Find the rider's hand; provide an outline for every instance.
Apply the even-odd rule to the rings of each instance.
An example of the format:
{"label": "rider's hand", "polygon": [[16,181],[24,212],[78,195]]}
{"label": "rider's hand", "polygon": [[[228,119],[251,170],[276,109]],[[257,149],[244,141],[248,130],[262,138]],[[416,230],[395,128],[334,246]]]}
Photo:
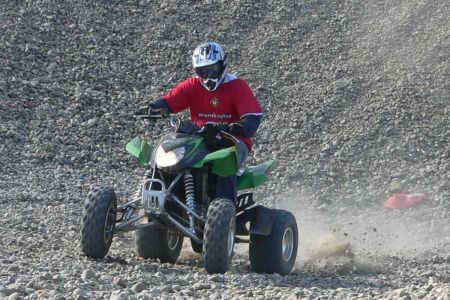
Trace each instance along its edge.
{"label": "rider's hand", "polygon": [[142,106],[144,107],[140,107],[135,113],[135,116],[154,117],[167,117],[169,116],[169,112],[168,109],[164,108],[159,108],[161,109],[150,107],[152,106]]}
{"label": "rider's hand", "polygon": [[184,133],[191,134],[200,133],[202,129],[197,126],[190,121],[189,120],[185,120],[183,121],[182,121],[177,131],[179,133]]}
{"label": "rider's hand", "polygon": [[222,131],[220,129],[220,125],[219,127],[217,123],[206,123],[202,129],[205,134],[205,141],[208,149],[211,150],[216,150],[220,145],[222,141],[223,137]]}
{"label": "rider's hand", "polygon": [[218,130],[225,132],[229,132],[229,128],[228,124],[224,123],[216,123],[216,125],[215,125]]}
{"label": "rider's hand", "polygon": [[148,106],[143,106],[139,108],[134,114],[136,116],[149,116],[150,111],[150,107]]}
{"label": "rider's hand", "polygon": [[201,128],[201,132],[207,132],[205,131],[213,132],[211,131],[220,132],[229,132],[229,127],[227,123],[222,123],[208,122]]}
{"label": "rider's hand", "polygon": [[169,109],[165,108],[156,109],[150,108],[150,114],[158,114],[162,116],[163,117],[168,117],[170,114]]}
{"label": "rider's hand", "polygon": [[228,132],[232,134],[238,134],[243,135],[244,127],[243,125],[237,122],[238,123],[232,123],[228,125],[229,130]]}

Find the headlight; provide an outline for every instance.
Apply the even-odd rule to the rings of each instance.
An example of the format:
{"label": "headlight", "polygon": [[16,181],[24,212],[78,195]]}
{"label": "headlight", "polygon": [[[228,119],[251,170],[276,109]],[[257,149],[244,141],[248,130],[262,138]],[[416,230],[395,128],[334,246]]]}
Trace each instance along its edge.
{"label": "headlight", "polygon": [[160,145],[156,150],[155,161],[159,168],[160,167],[167,167],[172,166],[178,163],[184,156],[185,152],[185,148],[183,147],[177,148],[173,150],[166,152],[164,150]]}

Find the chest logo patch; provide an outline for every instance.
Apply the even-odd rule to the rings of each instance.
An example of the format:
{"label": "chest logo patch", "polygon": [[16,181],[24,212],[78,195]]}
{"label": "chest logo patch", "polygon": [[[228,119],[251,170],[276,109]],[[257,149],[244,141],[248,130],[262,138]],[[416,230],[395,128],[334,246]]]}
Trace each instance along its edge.
{"label": "chest logo patch", "polygon": [[217,108],[219,105],[219,99],[215,97],[213,97],[210,102],[210,104],[213,108]]}

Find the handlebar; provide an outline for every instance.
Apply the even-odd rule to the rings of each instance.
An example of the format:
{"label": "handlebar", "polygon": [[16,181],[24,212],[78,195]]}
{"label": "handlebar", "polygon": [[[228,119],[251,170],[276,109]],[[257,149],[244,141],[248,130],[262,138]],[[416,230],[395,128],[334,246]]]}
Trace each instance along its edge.
{"label": "handlebar", "polygon": [[169,118],[170,126],[176,130],[174,131],[178,131],[182,123],[180,118],[176,116],[173,114],[169,113],[169,111],[162,109],[151,109],[153,110],[149,110],[149,113],[140,115],[135,114],[134,117],[138,119],[147,120],[151,120],[164,119]]}
{"label": "handlebar", "polygon": [[168,110],[162,109],[150,109],[147,114],[134,114],[135,118],[140,119],[146,120],[169,119],[170,125],[176,132],[183,133],[205,135],[216,135],[219,129],[207,126],[199,127],[191,122],[189,121],[181,121],[180,117],[176,116],[175,114],[171,114]]}
{"label": "handlebar", "polygon": [[135,114],[134,117],[138,119],[159,119],[168,117],[170,114],[168,110],[162,109],[150,109],[147,114]]}

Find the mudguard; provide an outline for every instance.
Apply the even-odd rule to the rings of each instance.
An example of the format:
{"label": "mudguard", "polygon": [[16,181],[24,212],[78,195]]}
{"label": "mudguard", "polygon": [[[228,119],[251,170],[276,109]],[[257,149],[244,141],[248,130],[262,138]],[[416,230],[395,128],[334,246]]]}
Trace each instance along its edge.
{"label": "mudguard", "polygon": [[225,177],[232,175],[237,173],[238,169],[237,160],[236,149],[235,146],[223,149],[208,154],[199,162],[192,167],[197,168],[201,168],[205,164],[209,162],[213,162],[212,167],[212,172],[217,175]]}
{"label": "mudguard", "polygon": [[[236,229],[236,235],[246,235],[253,234],[267,236],[271,233],[273,225],[273,216],[272,209],[270,209],[260,205],[257,205],[250,208],[244,210],[237,214],[236,221],[237,228]],[[243,194],[238,197],[238,201],[244,197],[247,198],[250,196],[250,201],[254,204],[252,199],[252,195],[250,194]],[[249,230],[244,226],[246,222],[250,222],[250,228]]]}
{"label": "mudguard", "polygon": [[126,146],[126,149],[129,153],[138,158],[139,162],[144,165],[148,165],[150,163],[152,151],[153,151],[154,147],[149,144],[144,140],[143,141],[140,137],[136,137],[130,141]]}
{"label": "mudguard", "polygon": [[275,168],[277,164],[277,160],[270,160],[256,166],[251,166],[246,168],[245,172],[238,178],[238,190],[242,190],[256,187],[262,184],[268,180],[270,171]]}
{"label": "mudguard", "polygon": [[273,218],[272,209],[267,208],[263,206],[257,206],[255,209],[255,214],[256,216],[253,223],[252,221],[250,224],[250,234],[254,234],[267,236],[271,233],[273,225]]}

